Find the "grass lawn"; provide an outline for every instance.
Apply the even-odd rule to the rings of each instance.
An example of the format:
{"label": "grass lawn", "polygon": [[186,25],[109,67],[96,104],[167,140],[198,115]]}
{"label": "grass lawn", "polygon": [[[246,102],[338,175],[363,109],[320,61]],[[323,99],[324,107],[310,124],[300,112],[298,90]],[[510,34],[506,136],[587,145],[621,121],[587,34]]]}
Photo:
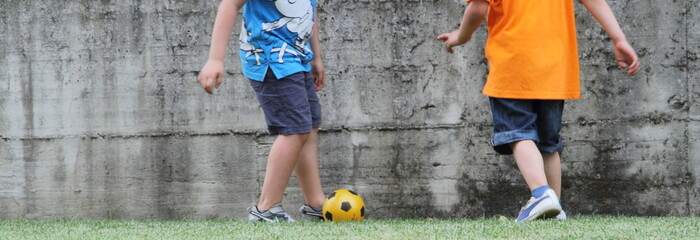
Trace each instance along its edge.
{"label": "grass lawn", "polygon": [[513,219],[498,218],[480,219],[443,220],[428,219],[424,220],[366,220],[362,222],[312,222],[268,224],[264,223],[251,223],[243,221],[212,220],[158,221],[125,221],[111,220],[97,221],[75,220],[35,221],[0,221],[0,239],[492,239],[496,238],[501,239],[700,239],[700,218],[658,217],[610,217],[593,216],[573,218],[565,221],[538,221],[514,224]]}

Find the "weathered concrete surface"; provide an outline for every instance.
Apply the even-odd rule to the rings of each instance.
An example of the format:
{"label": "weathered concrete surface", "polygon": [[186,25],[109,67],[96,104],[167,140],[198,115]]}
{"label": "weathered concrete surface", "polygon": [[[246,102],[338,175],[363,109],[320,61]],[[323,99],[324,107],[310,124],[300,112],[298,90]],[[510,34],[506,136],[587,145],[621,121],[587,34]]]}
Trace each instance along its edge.
{"label": "weathered concrete surface", "polygon": [[691,1],[688,5],[687,29],[688,29],[687,51],[688,71],[687,71],[689,86],[688,90],[689,98],[689,127],[687,133],[689,137],[688,155],[689,169],[694,186],[689,193],[689,205],[690,206],[689,214],[695,216],[700,215],[700,124],[697,123],[700,121],[700,77],[698,73],[700,70],[700,35],[700,1]]}
{"label": "weathered concrete surface", "polygon": [[[29,1],[7,0],[0,4],[0,219],[106,218],[129,219],[156,218],[163,219],[244,218],[244,208],[256,201],[264,174],[266,155],[273,138],[265,136],[263,118],[251,89],[240,72],[236,40],[229,45],[225,83],[216,96],[206,96],[194,80],[206,57],[217,2],[204,1]],[[469,44],[459,48],[455,54],[445,54],[434,36],[457,27],[465,4],[460,0],[356,0],[348,1],[320,1],[321,35],[329,85],[321,93],[325,119],[319,148],[324,189],[351,188],[364,195],[370,218],[513,216],[529,193],[511,157],[497,156],[489,146],[491,119],[487,99],[480,92],[488,71],[483,51],[487,31],[480,29]],[[630,78],[614,66],[610,39],[579,3],[577,11],[583,97],[567,103],[563,133],[564,207],[571,214],[610,214],[700,216],[700,62],[700,1],[621,0],[610,3],[629,39],[645,63],[640,75]],[[301,190],[292,178],[284,203],[292,213],[302,201]]]}
{"label": "weathered concrete surface", "polygon": [[[171,135],[165,136],[111,137],[72,137],[68,138],[8,140],[3,144],[2,165],[2,196],[0,196],[4,217],[46,218],[184,218],[188,216],[209,217],[226,216],[238,211],[236,203],[254,198],[256,175],[249,169],[255,169],[255,162],[245,160],[245,156],[255,155],[255,149],[251,149],[252,142],[249,137],[232,135],[218,136],[186,136]],[[248,182],[252,184],[241,185],[237,182]],[[198,160],[201,158],[211,159],[206,161]]]}

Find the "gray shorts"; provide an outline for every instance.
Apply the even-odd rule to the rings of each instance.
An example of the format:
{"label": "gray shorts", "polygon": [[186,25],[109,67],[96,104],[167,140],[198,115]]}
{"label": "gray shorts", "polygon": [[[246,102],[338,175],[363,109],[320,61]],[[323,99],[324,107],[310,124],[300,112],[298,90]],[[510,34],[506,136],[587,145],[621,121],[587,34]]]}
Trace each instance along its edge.
{"label": "gray shorts", "polygon": [[322,122],[321,117],[321,109],[318,97],[316,93],[313,74],[309,72],[300,72],[278,79],[269,69],[263,81],[259,81],[248,79],[255,92],[261,107],[263,110],[270,135],[287,135],[309,133],[312,129],[320,126]]}

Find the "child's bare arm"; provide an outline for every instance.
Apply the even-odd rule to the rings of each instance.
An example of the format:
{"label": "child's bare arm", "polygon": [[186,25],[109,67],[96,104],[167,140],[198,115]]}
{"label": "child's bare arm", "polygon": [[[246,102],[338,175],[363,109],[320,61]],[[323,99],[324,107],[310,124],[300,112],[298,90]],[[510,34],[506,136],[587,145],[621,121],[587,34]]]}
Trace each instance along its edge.
{"label": "child's bare arm", "polygon": [[214,87],[218,88],[222,81],[223,71],[224,67],[223,64],[226,48],[236,19],[239,11],[247,0],[222,0],[219,6],[211,38],[211,43],[208,60],[200,72],[198,79],[198,81],[207,93],[212,93]]}
{"label": "child's bare arm", "polygon": [[312,72],[314,76],[314,80],[316,91],[320,91],[325,84],[325,71],[322,59],[321,52],[319,34],[319,19],[317,15],[313,27],[313,35],[311,36],[310,43],[314,56],[311,63],[312,65]]}
{"label": "child's bare arm", "polygon": [[631,76],[637,73],[640,68],[640,63],[635,51],[628,42],[609,6],[605,0],[580,0],[588,10],[597,20],[606,31],[613,42],[614,46],[614,56],[619,67],[628,68],[627,75]]}
{"label": "child's bare arm", "polygon": [[470,40],[473,33],[480,25],[487,13],[489,4],[486,0],[474,0],[466,7],[461,24],[459,29],[452,32],[439,35],[437,39],[445,42],[445,48],[448,53],[453,53],[452,47],[458,46],[464,44]]}

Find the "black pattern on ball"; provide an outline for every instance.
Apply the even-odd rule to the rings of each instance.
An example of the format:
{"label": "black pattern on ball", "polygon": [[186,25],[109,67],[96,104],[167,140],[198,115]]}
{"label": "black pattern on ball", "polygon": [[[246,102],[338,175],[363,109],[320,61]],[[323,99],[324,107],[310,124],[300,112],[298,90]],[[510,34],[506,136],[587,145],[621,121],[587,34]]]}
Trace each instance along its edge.
{"label": "black pattern on ball", "polygon": [[347,190],[352,194],[358,196],[359,196],[357,193],[351,190]]}
{"label": "black pattern on ball", "polygon": [[333,221],[333,217],[331,213],[330,212],[326,212],[325,215],[326,220],[331,221]]}
{"label": "black pattern on ball", "polygon": [[361,218],[362,216],[364,219],[365,211],[365,207],[363,206],[360,210],[361,214]]}
{"label": "black pattern on ball", "polygon": [[347,212],[352,208],[349,202],[342,202],[341,207],[342,210],[346,212]]}
{"label": "black pattern on ball", "polygon": [[336,192],[335,191],[333,192],[329,195],[328,195],[327,199],[329,199],[329,200],[333,198],[334,196],[335,198]]}

